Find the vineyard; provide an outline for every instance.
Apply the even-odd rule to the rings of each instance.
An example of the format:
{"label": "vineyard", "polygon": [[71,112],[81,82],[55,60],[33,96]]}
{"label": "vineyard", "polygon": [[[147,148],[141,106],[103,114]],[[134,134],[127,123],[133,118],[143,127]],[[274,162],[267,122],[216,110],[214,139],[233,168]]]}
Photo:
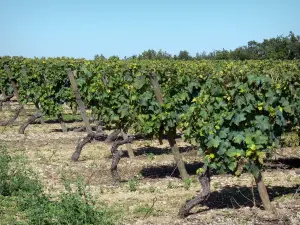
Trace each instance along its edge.
{"label": "vineyard", "polygon": [[163,60],[140,60],[98,59],[92,60],[65,58],[43,58],[1,57],[0,62],[1,120],[1,141],[11,155],[22,152],[45,185],[44,191],[54,196],[62,189],[62,173],[70,179],[70,184],[75,184],[78,177],[83,177],[83,181],[95,201],[104,202],[121,216],[113,222],[125,224],[300,224],[299,206],[300,178],[299,126],[300,122],[300,61],[249,60],[245,61],[201,60],[197,61]]}

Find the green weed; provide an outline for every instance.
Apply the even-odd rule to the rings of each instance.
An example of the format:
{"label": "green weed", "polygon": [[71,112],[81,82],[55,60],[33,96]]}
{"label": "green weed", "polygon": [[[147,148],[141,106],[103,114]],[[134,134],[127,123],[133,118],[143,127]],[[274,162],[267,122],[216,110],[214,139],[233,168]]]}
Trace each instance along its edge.
{"label": "green weed", "polygon": [[29,168],[28,163],[25,157],[21,155],[17,155],[9,154],[6,148],[2,147],[0,151],[0,216],[5,215],[3,221],[7,224],[38,224],[42,225],[71,224],[77,225],[82,224],[88,225],[97,224],[109,225],[115,223],[117,218],[112,210],[102,203],[100,207],[96,207],[96,203],[88,189],[82,178],[78,179],[73,188],[71,188],[71,182],[62,176],[65,191],[59,194],[56,200],[53,200],[49,194],[45,194],[43,185],[39,180],[37,175]]}

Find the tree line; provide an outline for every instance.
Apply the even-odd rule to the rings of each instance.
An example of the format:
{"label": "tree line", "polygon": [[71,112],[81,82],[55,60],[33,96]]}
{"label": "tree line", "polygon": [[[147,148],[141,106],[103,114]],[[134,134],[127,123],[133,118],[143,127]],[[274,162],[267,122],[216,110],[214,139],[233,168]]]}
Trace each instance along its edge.
{"label": "tree line", "polygon": [[[283,35],[268,39],[264,39],[261,43],[253,40],[248,42],[247,45],[241,46],[233,50],[228,50],[224,49],[220,50],[215,50],[208,53],[204,51],[193,56],[186,50],[181,50],[178,54],[174,55],[162,50],[157,51],[152,49],[147,50],[138,55],[134,55],[127,57],[126,55],[123,59],[137,59],[141,60],[145,59],[156,60],[170,59],[181,60],[200,60],[204,59],[211,60],[264,60],[268,59],[275,60],[289,60],[300,59],[300,35],[296,35],[291,31],[288,36],[283,36]],[[94,56],[94,59],[107,59],[103,54],[99,55],[98,54]],[[115,58],[119,59],[119,57],[115,55],[108,58],[111,59]]]}

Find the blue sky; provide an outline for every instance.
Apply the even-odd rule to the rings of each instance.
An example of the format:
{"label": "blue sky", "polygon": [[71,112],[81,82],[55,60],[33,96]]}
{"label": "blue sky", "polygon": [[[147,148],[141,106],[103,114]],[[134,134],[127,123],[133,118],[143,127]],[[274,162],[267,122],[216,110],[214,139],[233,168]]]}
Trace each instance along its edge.
{"label": "blue sky", "polygon": [[94,0],[51,0],[47,1],[37,0],[1,0],[0,9],[0,55],[21,55],[27,57],[48,57],[61,56],[93,58],[95,54],[104,54],[105,56],[118,55],[122,57],[140,53],[146,49],[164,50],[172,54],[176,54],[181,50],[187,50],[194,56],[196,52],[209,51],[225,48],[230,49],[246,44],[251,40],[261,41],[265,38],[275,37],[282,34],[287,36],[290,30],[300,36],[300,0],[254,0],[250,1],[242,0],[159,0],[144,1],[132,0],[112,0],[108,1]]}

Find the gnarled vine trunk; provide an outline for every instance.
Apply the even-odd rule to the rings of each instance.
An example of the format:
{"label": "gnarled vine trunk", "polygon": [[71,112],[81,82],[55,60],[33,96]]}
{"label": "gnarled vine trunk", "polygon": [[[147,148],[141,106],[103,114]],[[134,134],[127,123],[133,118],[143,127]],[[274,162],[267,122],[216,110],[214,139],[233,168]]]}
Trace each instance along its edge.
{"label": "gnarled vine trunk", "polygon": [[[43,116],[41,116],[40,119],[41,124],[44,125],[45,125],[45,122]],[[36,108],[37,108],[37,112],[40,113],[41,113],[39,104],[35,104]]]}
{"label": "gnarled vine trunk", "polygon": [[105,141],[105,143],[110,144],[108,143],[112,143],[115,139],[116,140],[121,131],[119,130],[115,130],[110,134],[109,134]]}
{"label": "gnarled vine trunk", "polygon": [[201,185],[202,189],[201,193],[199,195],[188,201],[186,203],[179,211],[179,217],[183,218],[189,215],[190,210],[201,203],[205,201],[209,198],[210,194],[210,179],[209,168],[206,166],[203,167],[203,172],[200,174],[198,174],[198,178]]}
{"label": "gnarled vine trunk", "polygon": [[118,183],[120,180],[121,179],[118,173],[117,167],[120,160],[122,154],[121,151],[118,150],[118,147],[124,144],[130,143],[132,142],[132,138],[128,138],[124,140],[118,140],[113,143],[111,147],[112,159],[111,171],[112,177],[115,183]]}
{"label": "gnarled vine trunk", "polygon": [[86,131],[86,127],[85,126],[81,126],[83,127],[79,127],[72,130],[75,132],[81,132]]}
{"label": "gnarled vine trunk", "polygon": [[[126,146],[128,154],[130,159],[134,159],[135,155],[134,157],[134,152],[130,143],[126,143]],[[128,134],[124,131],[122,129],[121,134],[122,134],[123,140],[127,140],[128,138]]]}
{"label": "gnarled vine trunk", "polygon": [[104,132],[101,119],[99,119],[96,124],[96,133],[103,133]]}
{"label": "gnarled vine trunk", "polygon": [[37,112],[37,113],[33,115],[21,126],[19,130],[19,134],[23,134],[25,133],[25,129],[30,125],[28,124],[31,124],[36,120],[39,118],[41,118],[43,114],[41,112]]}
{"label": "gnarled vine trunk", "polygon": [[79,158],[81,154],[81,152],[84,146],[92,141],[94,137],[93,133],[91,133],[89,134],[80,141],[78,143],[76,147],[75,151],[72,155],[71,159],[73,160],[71,161],[78,161]]}
{"label": "gnarled vine trunk", "polygon": [[81,154],[83,147],[87,144],[96,139],[97,140],[102,139],[100,140],[104,140],[105,139],[105,135],[103,133],[99,133],[91,132],[93,133],[88,133],[86,137],[82,138],[78,143],[74,152],[71,157],[72,161],[78,161],[79,158]]}

